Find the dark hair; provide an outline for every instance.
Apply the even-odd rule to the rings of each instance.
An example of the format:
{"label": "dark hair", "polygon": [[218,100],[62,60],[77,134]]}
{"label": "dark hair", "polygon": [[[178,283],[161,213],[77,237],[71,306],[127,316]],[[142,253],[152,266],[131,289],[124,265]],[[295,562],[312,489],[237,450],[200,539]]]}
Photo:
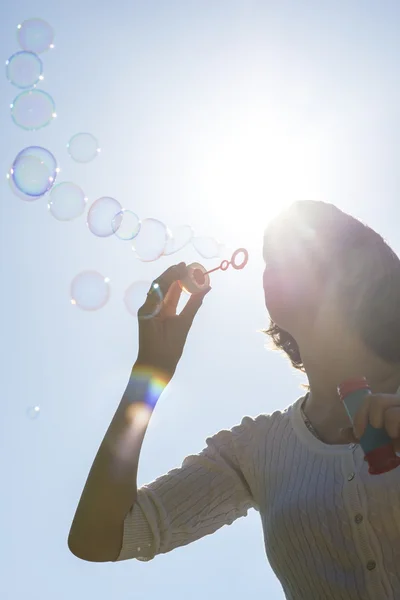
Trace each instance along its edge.
{"label": "dark hair", "polygon": [[[320,202],[297,203],[297,218],[307,219],[307,224],[314,227],[317,237],[324,240],[324,259],[327,275],[323,284],[328,287],[341,305],[349,327],[359,334],[364,343],[378,356],[386,362],[395,364],[400,363],[400,259],[379,234],[361,222],[331,205]],[[263,331],[271,338],[274,347],[285,352],[295,369],[305,371],[297,341],[287,332],[282,329],[271,320],[268,329]],[[317,263],[321,266],[321,256],[319,252]]]}
{"label": "dark hair", "polygon": [[267,334],[271,339],[273,346],[276,350],[280,350],[284,352],[290,360],[293,367],[303,372],[305,372],[301,357],[299,348],[297,343],[293,337],[289,333],[282,329],[271,320],[270,321],[270,325],[268,329],[263,330],[263,333]]}

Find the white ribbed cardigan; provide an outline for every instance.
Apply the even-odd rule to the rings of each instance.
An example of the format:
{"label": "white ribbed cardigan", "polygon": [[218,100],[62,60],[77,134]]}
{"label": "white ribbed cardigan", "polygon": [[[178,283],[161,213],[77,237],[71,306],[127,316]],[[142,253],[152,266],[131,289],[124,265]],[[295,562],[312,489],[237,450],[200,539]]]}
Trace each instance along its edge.
{"label": "white ribbed cardigan", "polygon": [[322,443],[307,428],[300,413],[301,398],[286,410],[255,418],[245,417],[239,426],[227,431],[221,431],[207,440],[207,447],[198,455],[187,457],[181,466],[140,489],[137,502],[125,519],[123,546],[118,560],[133,558],[149,560],[156,555],[190,543],[247,514],[248,508],[255,508],[261,515],[267,557],[289,600],[400,600],[400,467],[388,473],[375,476],[370,476],[360,446],[333,446]]}

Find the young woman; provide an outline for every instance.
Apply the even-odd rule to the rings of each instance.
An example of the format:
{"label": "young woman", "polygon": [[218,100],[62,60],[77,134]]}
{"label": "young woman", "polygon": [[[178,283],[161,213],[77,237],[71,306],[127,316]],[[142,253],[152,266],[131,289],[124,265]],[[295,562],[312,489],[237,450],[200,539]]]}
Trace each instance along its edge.
{"label": "young woman", "polygon": [[[161,391],[156,379],[171,380],[180,357],[193,319],[205,295],[193,295],[180,315],[175,312],[181,289],[177,281],[185,275],[184,263],[168,269],[153,285],[139,316],[139,352],[126,391],[96,456],[74,518],[69,537],[69,549],[77,556],[88,561],[113,561],[134,558],[145,560],[196,540],[245,515],[252,506],[261,513],[267,557],[288,599],[382,600],[400,598],[400,467],[382,475],[369,475],[363,452],[357,442],[369,421],[374,427],[385,427],[397,451],[400,447],[400,342],[400,260],[376,232],[331,205],[306,200],[294,204],[271,224],[265,234],[264,253],[266,266],[263,279],[266,305],[272,322],[267,332],[277,347],[285,351],[294,366],[307,374],[310,390],[287,409],[253,419],[248,417],[231,430],[221,431],[207,441],[207,446],[199,455],[187,457],[181,466],[137,491],[136,476],[140,450],[149,417]],[[356,415],[354,431],[336,391],[339,383],[354,376],[366,376],[373,393]],[[164,299],[160,313],[152,317],[161,294]]]}

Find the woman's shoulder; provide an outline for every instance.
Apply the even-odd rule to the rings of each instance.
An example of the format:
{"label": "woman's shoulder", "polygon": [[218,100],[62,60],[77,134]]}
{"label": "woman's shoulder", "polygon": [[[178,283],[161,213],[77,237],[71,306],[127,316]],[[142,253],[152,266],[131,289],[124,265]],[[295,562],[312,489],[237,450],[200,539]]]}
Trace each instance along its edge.
{"label": "woman's shoulder", "polygon": [[267,438],[275,437],[276,434],[283,435],[291,430],[290,417],[291,413],[301,400],[300,398],[284,409],[276,410],[269,413],[262,413],[254,417],[247,415],[243,417],[240,423],[229,429],[220,431],[214,436],[207,439],[207,443],[217,443],[217,445],[234,444],[239,447],[254,448],[260,443],[264,444]]}
{"label": "woman's shoulder", "polygon": [[290,414],[301,401],[301,397],[284,409],[277,409],[269,413],[262,413],[254,417],[248,416],[244,416],[239,426],[244,429],[248,429],[255,433],[264,434],[268,429],[279,427],[279,425],[290,421]]}

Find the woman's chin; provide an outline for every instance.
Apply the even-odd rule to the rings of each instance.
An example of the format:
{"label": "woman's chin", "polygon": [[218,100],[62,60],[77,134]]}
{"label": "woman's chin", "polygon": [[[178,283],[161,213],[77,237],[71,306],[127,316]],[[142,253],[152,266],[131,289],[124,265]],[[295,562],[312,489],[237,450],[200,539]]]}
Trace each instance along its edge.
{"label": "woman's chin", "polygon": [[292,313],[282,304],[277,304],[269,302],[268,304],[266,303],[267,310],[269,315],[272,322],[285,331],[289,331],[290,327],[291,317],[290,319]]}

